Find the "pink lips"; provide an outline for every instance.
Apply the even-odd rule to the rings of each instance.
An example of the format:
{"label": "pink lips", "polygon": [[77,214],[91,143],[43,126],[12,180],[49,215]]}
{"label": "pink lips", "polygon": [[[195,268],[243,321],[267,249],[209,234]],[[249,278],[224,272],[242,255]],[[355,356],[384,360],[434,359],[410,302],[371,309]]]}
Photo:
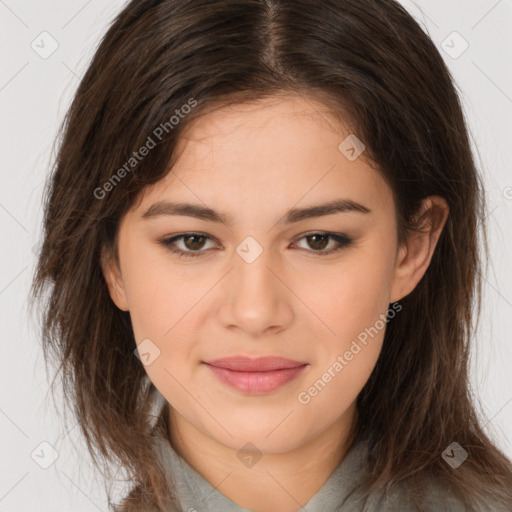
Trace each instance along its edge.
{"label": "pink lips", "polygon": [[245,356],[234,356],[236,357],[225,358],[204,362],[221,381],[240,391],[252,394],[263,394],[277,389],[298,376],[306,367],[307,363],[292,360],[279,357],[265,357],[253,359]]}

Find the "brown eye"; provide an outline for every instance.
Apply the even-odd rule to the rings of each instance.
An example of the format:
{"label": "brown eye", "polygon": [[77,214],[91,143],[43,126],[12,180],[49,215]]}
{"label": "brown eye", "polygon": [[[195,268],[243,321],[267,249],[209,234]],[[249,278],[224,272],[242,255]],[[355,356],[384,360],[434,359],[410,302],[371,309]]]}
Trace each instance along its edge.
{"label": "brown eye", "polygon": [[[313,233],[303,236],[301,240],[305,239],[308,247],[303,247],[309,252],[317,253],[320,256],[336,252],[353,243],[353,240],[346,236],[333,233],[326,233],[321,232],[317,233]],[[334,240],[336,244],[332,248],[326,249],[330,240]]]}
{"label": "brown eye", "polygon": [[305,238],[308,240],[308,244],[313,248],[319,250],[324,250],[327,245],[328,245],[329,237],[328,235],[316,234],[312,234],[314,235],[309,235]]}
{"label": "brown eye", "polygon": [[183,238],[184,244],[186,248],[195,251],[193,250],[198,250],[202,248],[207,237],[203,235],[198,235],[192,234],[194,235],[184,236]]}
{"label": "brown eye", "polygon": [[[193,256],[191,257],[200,256],[207,251],[204,248],[206,241],[213,241],[210,237],[201,233],[186,233],[184,234],[178,235],[171,238],[160,240],[160,243],[170,250],[172,252],[180,255],[180,259],[183,256]],[[177,246],[181,244],[181,247]]]}
{"label": "brown eye", "polygon": [[[208,248],[205,249],[205,245],[208,241],[213,242],[213,240],[210,236],[200,233],[186,233],[158,241],[169,250],[174,253],[178,254],[181,259],[182,256],[189,257],[197,257],[202,255],[202,253],[206,253]],[[330,254],[340,250],[349,245],[354,244],[353,240],[346,236],[341,234],[318,232],[320,233],[313,233],[303,236],[300,240],[305,239],[307,242],[307,247],[303,247],[307,252],[311,252],[319,256]],[[333,247],[327,249],[331,240],[336,242]]]}

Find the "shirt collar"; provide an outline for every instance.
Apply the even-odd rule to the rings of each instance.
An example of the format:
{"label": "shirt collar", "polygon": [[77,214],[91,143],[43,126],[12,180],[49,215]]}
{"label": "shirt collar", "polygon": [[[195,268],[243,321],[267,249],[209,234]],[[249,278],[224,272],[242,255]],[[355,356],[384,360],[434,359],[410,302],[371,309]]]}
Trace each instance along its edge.
{"label": "shirt collar", "polygon": [[[159,452],[177,495],[177,499],[181,510],[187,511],[216,512],[220,510],[224,512],[256,512],[253,510],[242,507],[231,500],[215,488],[177,453],[167,437],[159,437],[157,440]],[[352,444],[342,461],[319,490],[301,507],[298,503],[296,511],[307,512],[334,512],[339,509],[348,498],[361,478],[365,448],[364,442],[360,441]]]}

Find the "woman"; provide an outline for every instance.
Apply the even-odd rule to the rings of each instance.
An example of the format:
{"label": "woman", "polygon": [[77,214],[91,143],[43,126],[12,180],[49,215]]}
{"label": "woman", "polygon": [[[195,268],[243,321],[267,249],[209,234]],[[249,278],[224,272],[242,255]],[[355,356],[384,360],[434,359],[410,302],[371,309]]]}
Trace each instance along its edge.
{"label": "woman", "polygon": [[485,434],[470,397],[467,366],[473,304],[480,299],[479,227],[485,214],[483,190],[472,156],[460,103],[449,73],[436,47],[414,20],[396,1],[352,0],[293,1],[229,0],[209,1],[131,1],[116,18],[100,44],[67,114],[58,155],[46,195],[44,241],[33,286],[34,299],[49,281],[52,291],[45,305],[43,348],[62,366],[66,396],[71,401],[95,462],[115,463],[127,469],[134,488],[117,510],[254,510],[271,512],[301,510],[512,510],[512,464]]}

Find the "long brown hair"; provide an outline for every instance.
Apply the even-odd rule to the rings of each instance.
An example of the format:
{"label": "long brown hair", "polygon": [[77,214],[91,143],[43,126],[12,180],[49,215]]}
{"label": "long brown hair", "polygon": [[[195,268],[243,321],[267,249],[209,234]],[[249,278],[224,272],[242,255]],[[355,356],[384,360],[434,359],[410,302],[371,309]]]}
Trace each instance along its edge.
{"label": "long brown hair", "polygon": [[[454,82],[437,48],[408,12],[394,0],[132,0],[112,23],[98,47],[61,126],[58,151],[44,195],[44,237],[31,292],[34,300],[49,292],[43,301],[42,342],[46,362],[57,361],[66,398],[71,404],[94,461],[101,468],[111,463],[125,468],[134,487],[122,510],[138,510],[144,502],[164,511],[171,501],[153,443],[153,408],[157,394],[134,350],[136,346],[128,312],[120,311],[112,302],[99,264],[103,253],[118,263],[116,238],[120,219],[144,189],[167,175],[175,159],[175,147],[184,128],[194,119],[219,107],[288,93],[320,100],[345,122],[366,146],[365,156],[389,183],[395,200],[400,244],[419,226],[416,215],[422,199],[430,195],[443,196],[451,209],[428,270],[414,290],[400,301],[403,310],[387,325],[382,352],[372,375],[358,397],[358,433],[369,439],[370,474],[363,484],[368,491],[430,476],[450,484],[454,492],[474,511],[482,497],[492,495],[504,508],[511,509],[512,465],[485,433],[469,386],[468,359],[473,319],[481,313],[482,245],[488,257],[483,188],[470,147],[469,133]],[[440,455],[454,441],[470,454],[456,471]]]}

